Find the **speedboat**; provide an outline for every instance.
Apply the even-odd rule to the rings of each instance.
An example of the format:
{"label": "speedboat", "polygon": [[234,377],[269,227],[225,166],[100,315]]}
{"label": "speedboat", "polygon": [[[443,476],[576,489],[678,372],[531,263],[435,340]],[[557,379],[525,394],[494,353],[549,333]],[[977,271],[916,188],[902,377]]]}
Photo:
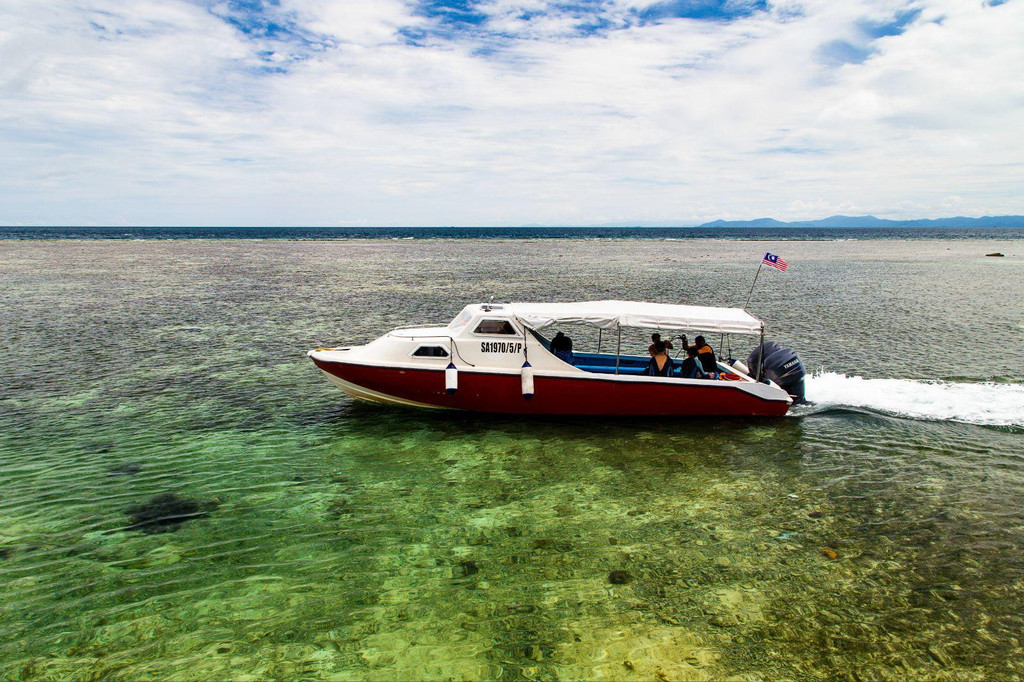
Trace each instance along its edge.
{"label": "speedboat", "polygon": [[[795,401],[802,399],[803,367],[795,353],[764,340],[764,323],[742,309],[612,300],[562,303],[484,303],[468,305],[446,326],[400,327],[365,345],[314,349],[307,354],[331,382],[355,399],[385,404],[517,415],[669,416],[783,416]],[[714,379],[647,375],[649,354],[623,354],[623,328],[677,332],[684,331],[760,337],[747,363],[718,359]],[[558,325],[582,325],[597,329],[597,351],[557,355],[543,333]]]}

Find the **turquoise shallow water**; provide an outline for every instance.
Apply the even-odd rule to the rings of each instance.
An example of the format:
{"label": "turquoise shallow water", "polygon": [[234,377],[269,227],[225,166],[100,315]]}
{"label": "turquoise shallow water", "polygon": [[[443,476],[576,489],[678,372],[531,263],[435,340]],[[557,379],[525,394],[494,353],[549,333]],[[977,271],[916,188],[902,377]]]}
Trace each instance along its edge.
{"label": "turquoise shallow water", "polygon": [[[1024,486],[1024,323],[1022,242],[625,242],[443,241],[429,242],[0,242],[4,387],[0,400],[0,677],[18,679],[722,679],[908,678],[1018,679],[1022,671]],[[367,341],[397,325],[447,320],[471,300],[627,298],[737,305],[744,298],[757,261],[767,248],[791,261],[789,273],[763,272],[751,308],[819,374],[808,387],[819,403],[782,420],[528,420],[397,410],[354,404],[325,381],[303,355],[308,347]],[[139,525],[138,507],[167,493],[196,503],[177,527]]]}

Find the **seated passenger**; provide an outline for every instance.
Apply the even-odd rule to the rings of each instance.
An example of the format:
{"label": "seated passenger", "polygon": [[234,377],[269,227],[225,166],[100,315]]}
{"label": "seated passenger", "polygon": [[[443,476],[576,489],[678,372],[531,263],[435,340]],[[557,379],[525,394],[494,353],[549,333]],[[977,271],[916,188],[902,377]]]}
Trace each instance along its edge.
{"label": "seated passenger", "polygon": [[659,340],[653,344],[654,348],[654,353],[649,362],[645,372],[649,376],[654,376],[671,377],[674,369],[674,361],[668,356],[665,343]]}
{"label": "seated passenger", "polygon": [[574,364],[573,344],[571,338],[566,336],[559,331],[552,340],[550,344],[551,352],[558,358],[570,364]]}
{"label": "seated passenger", "polygon": [[681,364],[680,377],[689,379],[708,378],[707,372],[706,374],[701,363],[698,359],[697,349],[691,346],[687,351],[687,358]]}
{"label": "seated passenger", "polygon": [[[658,342],[662,341],[659,333],[653,333],[651,336],[652,343],[648,346],[648,351],[651,357],[655,357],[655,347]],[[673,344],[669,341],[665,341],[664,345],[667,350],[673,349]]]}
{"label": "seated passenger", "polygon": [[707,344],[703,336],[699,335],[695,337],[695,341],[692,346],[687,343],[687,337],[683,334],[680,338],[682,343],[682,348],[687,351],[694,349],[700,362],[705,372],[717,374],[718,370],[717,363],[717,359],[711,346]]}

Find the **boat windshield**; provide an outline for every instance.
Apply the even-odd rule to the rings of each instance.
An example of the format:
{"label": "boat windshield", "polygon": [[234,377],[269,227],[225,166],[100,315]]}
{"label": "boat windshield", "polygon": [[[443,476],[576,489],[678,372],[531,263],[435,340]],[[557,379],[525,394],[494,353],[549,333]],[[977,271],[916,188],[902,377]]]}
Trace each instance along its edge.
{"label": "boat windshield", "polygon": [[468,324],[473,318],[472,312],[467,308],[462,311],[448,326],[449,329],[460,329]]}

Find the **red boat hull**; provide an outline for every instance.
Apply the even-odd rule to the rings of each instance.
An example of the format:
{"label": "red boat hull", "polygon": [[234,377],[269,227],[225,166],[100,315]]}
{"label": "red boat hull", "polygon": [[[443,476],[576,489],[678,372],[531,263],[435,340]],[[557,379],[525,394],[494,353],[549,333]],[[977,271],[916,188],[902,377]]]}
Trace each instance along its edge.
{"label": "red boat hull", "polygon": [[528,399],[522,393],[520,375],[459,370],[458,389],[453,394],[446,393],[444,370],[383,367],[353,363],[327,362],[314,359],[315,364],[327,374],[337,378],[343,389],[358,388],[353,394],[371,400],[479,412],[532,415],[653,416],[783,416],[789,408],[789,402],[764,398],[745,392],[735,382],[703,381],[698,384],[591,375],[575,377],[535,375],[534,380],[534,395]]}

